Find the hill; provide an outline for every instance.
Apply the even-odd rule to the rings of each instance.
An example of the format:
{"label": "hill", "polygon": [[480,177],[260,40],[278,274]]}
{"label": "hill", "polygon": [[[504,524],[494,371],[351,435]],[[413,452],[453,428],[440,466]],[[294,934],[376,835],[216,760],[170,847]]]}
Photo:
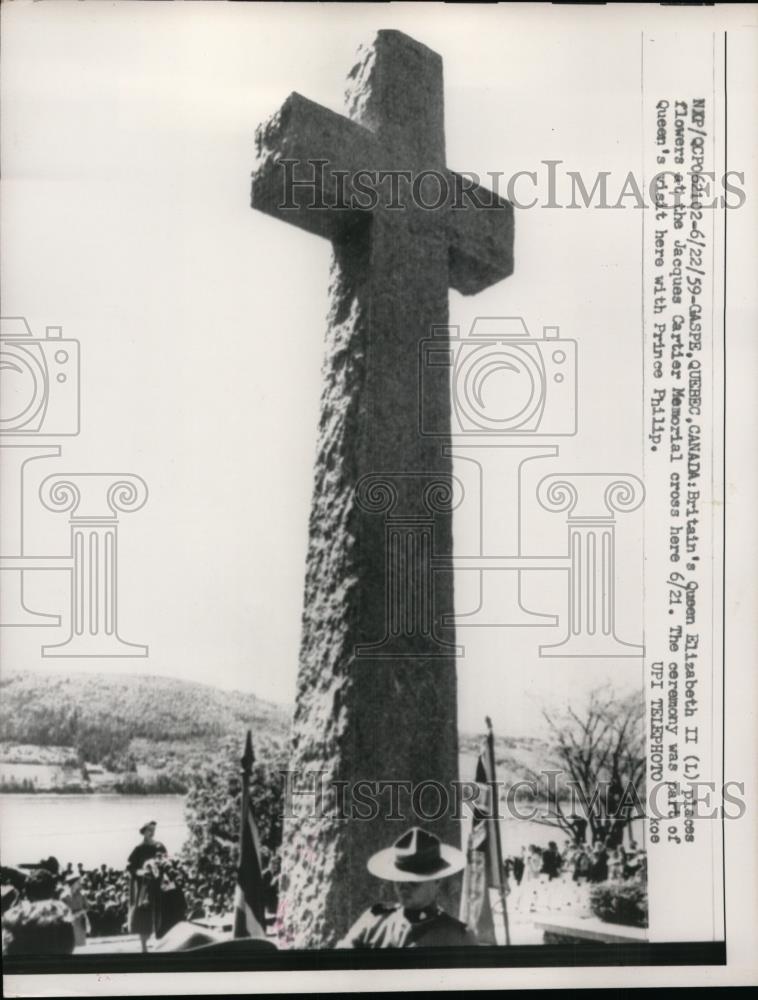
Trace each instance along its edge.
{"label": "hill", "polygon": [[[76,762],[97,765],[110,773],[100,778],[91,769],[85,778],[90,786],[117,781],[122,792],[183,791],[190,775],[216,754],[222,744],[239,737],[240,744],[247,728],[252,728],[258,760],[286,760],[290,725],[290,709],[263,700],[249,692],[223,690],[208,685],[155,675],[21,671],[4,675],[0,681],[0,761],[12,779],[21,764],[62,764],[64,757],[78,784],[81,780]],[[498,736],[495,746],[499,780],[507,784],[529,778],[547,764],[549,746],[541,739]],[[460,733],[460,779],[473,781],[480,740],[479,735]]]}
{"label": "hill", "polygon": [[43,747],[71,747],[79,759],[116,771],[135,770],[137,764],[149,762],[160,767],[183,756],[191,748],[197,752],[237,733],[242,741],[246,728],[251,728],[257,740],[286,741],[291,714],[284,707],[265,701],[248,692],[222,690],[207,685],[152,675],[65,673],[20,671],[4,675],[0,681],[0,730],[6,745],[31,744]]}

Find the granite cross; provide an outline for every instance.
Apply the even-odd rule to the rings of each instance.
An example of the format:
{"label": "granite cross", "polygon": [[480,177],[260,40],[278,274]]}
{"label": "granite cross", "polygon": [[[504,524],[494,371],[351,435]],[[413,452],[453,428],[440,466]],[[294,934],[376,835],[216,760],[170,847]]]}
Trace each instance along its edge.
{"label": "granite cross", "polygon": [[[440,555],[452,553],[452,464],[450,450],[450,392],[439,390],[424,395],[425,421],[437,430],[432,437],[420,433],[420,345],[438,327],[438,349],[447,351],[448,288],[471,295],[508,276],[513,270],[513,215],[510,203],[446,170],[445,160],[441,56],[399,31],[380,31],[348,75],[347,118],[293,93],[276,114],[256,131],[257,157],[252,186],[252,206],[331,240],[333,252],[320,424],[307,559],[303,623],[290,770],[301,792],[292,795],[284,833],[284,935],[291,946],[316,947],[331,944],[376,896],[380,885],[365,872],[369,854],[390,845],[407,826],[420,822],[449,841],[459,842],[458,825],[435,795],[412,799],[412,790],[439,781],[448,796],[458,771],[457,706],[454,635],[441,621],[454,610],[452,572],[434,572],[433,595],[429,583],[430,545]],[[381,792],[377,816],[357,808],[352,793],[358,780]],[[400,801],[392,810],[384,782],[394,782]],[[388,583],[391,543],[396,559],[395,591]],[[322,774],[317,802],[314,771]]]}

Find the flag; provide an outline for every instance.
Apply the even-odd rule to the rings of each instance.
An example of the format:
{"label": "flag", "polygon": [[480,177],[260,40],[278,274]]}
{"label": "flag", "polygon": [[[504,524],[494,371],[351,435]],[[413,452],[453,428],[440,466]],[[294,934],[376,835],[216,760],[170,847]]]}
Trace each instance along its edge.
{"label": "flag", "polygon": [[473,828],[479,831],[477,850],[483,855],[487,886],[500,890],[503,886],[503,874],[499,846],[498,803],[492,801],[492,790],[495,786],[495,777],[490,759],[491,755],[486,739],[482,745],[476,768],[475,781],[480,786],[480,797],[484,800],[482,809],[474,806]]}
{"label": "flag", "polygon": [[246,769],[248,774],[243,777],[242,820],[240,843],[240,854],[234,904],[234,938],[265,938],[264,884],[262,875],[260,843],[247,787],[247,781],[252,764],[252,747],[251,736],[248,732],[245,756],[243,760],[243,776]]}
{"label": "flag", "polygon": [[481,826],[477,829],[472,830],[469,836],[467,851],[467,863],[464,872],[461,901],[460,918],[475,933],[480,944],[496,944],[493,918],[486,873],[485,853],[481,849],[481,843],[486,834],[485,827]]}
{"label": "flag", "polygon": [[260,861],[260,845],[251,806],[248,801],[242,829],[240,858],[234,904],[234,937],[265,937],[264,894],[264,885]]}
{"label": "flag", "polygon": [[[502,865],[498,821],[498,802],[493,800],[493,793],[496,789],[493,767],[493,753],[489,741],[484,739],[476,765],[475,781],[479,788],[479,794],[473,809],[472,828],[469,835],[467,851],[467,864],[464,874],[461,902],[460,919],[475,931],[480,944],[496,944],[490,889],[496,889],[503,908],[506,890]],[[507,917],[503,911],[504,922]],[[506,924],[506,942],[508,933]]]}

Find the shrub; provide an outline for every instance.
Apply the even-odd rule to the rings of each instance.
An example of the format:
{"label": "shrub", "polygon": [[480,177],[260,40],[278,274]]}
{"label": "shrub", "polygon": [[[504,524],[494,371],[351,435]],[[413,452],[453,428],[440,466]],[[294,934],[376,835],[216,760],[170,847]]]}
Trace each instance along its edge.
{"label": "shrub", "polygon": [[604,882],[592,887],[590,894],[590,907],[595,915],[607,922],[643,927],[648,927],[648,908],[646,884],[638,879],[622,882]]}

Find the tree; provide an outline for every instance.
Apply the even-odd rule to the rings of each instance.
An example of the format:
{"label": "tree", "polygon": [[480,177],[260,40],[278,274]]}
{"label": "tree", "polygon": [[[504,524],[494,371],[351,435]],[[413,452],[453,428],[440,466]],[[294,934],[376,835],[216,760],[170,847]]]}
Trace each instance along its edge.
{"label": "tree", "polygon": [[[187,775],[189,789],[184,811],[190,835],[183,849],[184,860],[197,879],[211,887],[231,906],[237,874],[241,810],[241,789],[240,758],[243,747],[242,740],[226,740],[220,743],[217,753],[205,764]],[[269,856],[275,854],[281,845],[283,808],[283,771],[286,767],[286,750],[280,741],[264,739],[258,741],[255,749],[256,757],[250,787],[251,804],[262,847]]]}
{"label": "tree", "polygon": [[586,708],[578,713],[572,706],[559,718],[543,712],[553,739],[551,771],[535,776],[547,811],[541,822],[558,828],[578,842],[584,841],[587,826],[593,843],[603,840],[610,848],[621,844],[625,827],[634,819],[643,815],[645,764],[644,699],[637,693],[618,700],[605,689],[600,688],[590,694]]}

